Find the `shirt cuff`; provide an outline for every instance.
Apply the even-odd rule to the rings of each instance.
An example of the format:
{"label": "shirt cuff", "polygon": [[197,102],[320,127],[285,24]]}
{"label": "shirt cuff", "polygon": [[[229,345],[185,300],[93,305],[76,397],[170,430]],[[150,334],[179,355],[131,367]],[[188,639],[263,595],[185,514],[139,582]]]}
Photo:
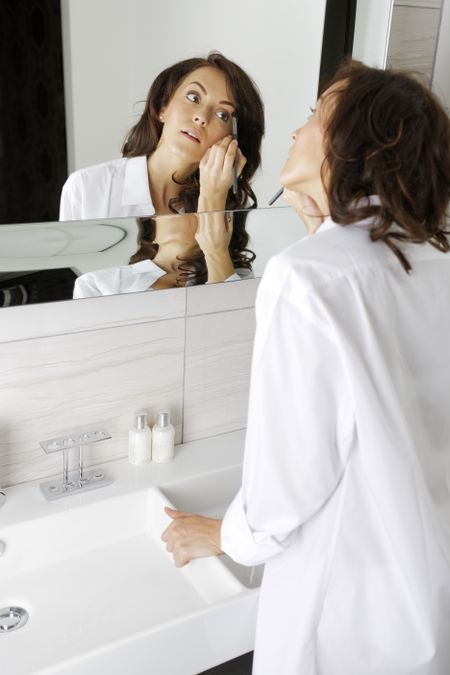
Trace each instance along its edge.
{"label": "shirt cuff", "polygon": [[290,536],[279,539],[269,533],[253,531],[248,522],[241,489],[228,508],[223,518],[221,528],[221,549],[235,561],[241,564],[249,566],[257,565],[265,562],[270,558],[285,550],[289,546]]}

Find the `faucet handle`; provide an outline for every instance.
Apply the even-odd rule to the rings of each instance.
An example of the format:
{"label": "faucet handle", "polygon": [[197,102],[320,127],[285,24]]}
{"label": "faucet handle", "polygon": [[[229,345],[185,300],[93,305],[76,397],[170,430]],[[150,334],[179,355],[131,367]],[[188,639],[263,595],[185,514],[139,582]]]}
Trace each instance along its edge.
{"label": "faucet handle", "polygon": [[0,508],[5,504],[6,500],[6,495],[4,491],[0,488]]}
{"label": "faucet handle", "polygon": [[91,444],[103,440],[111,439],[112,437],[106,430],[101,429],[99,430],[89,430],[77,431],[72,433],[68,433],[64,436],[58,437],[43,441],[39,443],[46,453],[49,454],[73,448]]}

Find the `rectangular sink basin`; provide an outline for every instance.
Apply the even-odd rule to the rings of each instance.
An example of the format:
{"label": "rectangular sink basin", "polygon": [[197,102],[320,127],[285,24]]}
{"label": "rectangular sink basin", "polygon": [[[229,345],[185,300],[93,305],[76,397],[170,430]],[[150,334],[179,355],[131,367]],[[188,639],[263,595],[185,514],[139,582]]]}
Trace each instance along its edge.
{"label": "rectangular sink basin", "polygon": [[[176,509],[214,518],[222,518],[226,509],[237,493],[241,484],[242,466],[234,466],[217,471],[181,480],[161,488],[163,494]],[[245,567],[235,562],[226,555],[222,555],[219,559],[228,570],[247,588],[256,588],[260,586],[263,572],[263,565],[252,567]]]}
{"label": "rectangular sink basin", "polygon": [[[0,560],[0,607],[17,606],[25,608],[30,618],[23,628],[0,636],[1,647],[0,672],[22,675],[34,673],[67,673],[62,664],[79,659],[81,655],[112,648],[143,635],[150,646],[149,633],[159,634],[154,649],[170,648],[170,637],[165,644],[163,633],[171,636],[170,630],[188,617],[201,615],[211,607],[238,597],[244,590],[238,579],[216,557],[199,560],[177,570],[160,537],[170,520],[162,511],[169,501],[158,488],[153,487],[95,501],[87,499],[76,505],[71,501],[53,514],[0,528],[0,540],[7,546]],[[85,674],[92,672],[83,666],[80,670],[66,670]]]}

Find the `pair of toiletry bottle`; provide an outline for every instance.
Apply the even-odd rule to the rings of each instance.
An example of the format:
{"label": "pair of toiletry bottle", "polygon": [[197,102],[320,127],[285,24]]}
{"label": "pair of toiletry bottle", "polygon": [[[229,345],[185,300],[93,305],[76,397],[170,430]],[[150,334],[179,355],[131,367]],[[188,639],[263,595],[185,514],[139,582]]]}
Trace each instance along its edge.
{"label": "pair of toiletry bottle", "polygon": [[151,430],[147,424],[147,413],[143,412],[137,413],[135,416],[134,428],[129,431],[129,438],[128,455],[130,463],[138,465],[147,463],[152,460],[158,462],[167,462],[172,460],[174,456],[174,435],[175,431],[173,426],[170,422],[170,413],[167,411],[159,411],[156,423]]}

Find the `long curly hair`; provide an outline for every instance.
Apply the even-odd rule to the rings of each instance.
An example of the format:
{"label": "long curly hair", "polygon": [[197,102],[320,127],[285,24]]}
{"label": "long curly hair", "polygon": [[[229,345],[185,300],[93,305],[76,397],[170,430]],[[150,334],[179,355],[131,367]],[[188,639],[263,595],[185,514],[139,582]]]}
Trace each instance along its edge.
{"label": "long curly hair", "polygon": [[[450,119],[435,95],[410,74],[388,70],[379,70],[351,60],[344,63],[326,86],[336,85],[328,95],[326,90],[322,95],[324,101],[330,95],[330,114],[325,115],[324,128],[325,158],[322,168],[322,179],[327,192],[331,216],[335,222],[345,225],[376,215],[376,221],[371,230],[371,240],[384,242],[397,257],[405,270],[410,273],[411,266],[401,247],[402,242],[422,243],[428,242],[443,252],[449,252],[446,224],[447,213],[450,197]],[[370,205],[364,197],[377,194],[382,205]]]}

